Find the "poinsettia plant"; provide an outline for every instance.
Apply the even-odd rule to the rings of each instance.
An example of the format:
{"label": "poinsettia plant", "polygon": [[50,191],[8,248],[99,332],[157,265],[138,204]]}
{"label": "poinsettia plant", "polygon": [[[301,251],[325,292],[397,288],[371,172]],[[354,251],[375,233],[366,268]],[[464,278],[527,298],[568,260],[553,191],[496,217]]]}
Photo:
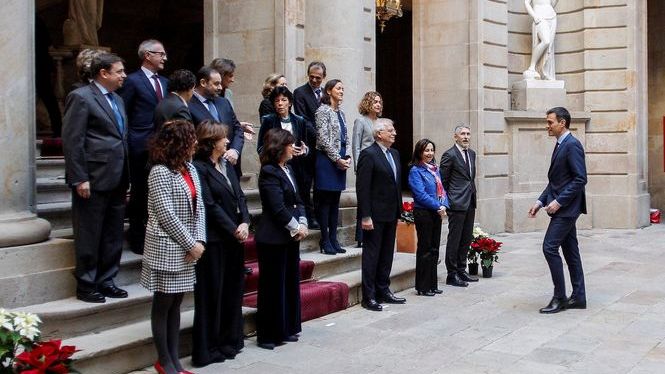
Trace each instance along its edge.
{"label": "poinsettia plant", "polygon": [[56,374],[77,373],[73,369],[71,356],[77,351],[75,346],[61,346],[61,340],[55,339],[36,343],[31,350],[23,352],[17,356],[15,366],[16,372],[22,374]]}
{"label": "poinsettia plant", "polygon": [[403,202],[402,208],[402,212],[400,218],[400,220],[408,224],[414,223],[414,217],[413,212],[414,206],[414,202],[410,201],[412,202]]}
{"label": "poinsettia plant", "polygon": [[[477,264],[478,263],[479,253],[473,247],[473,245],[470,245],[470,249],[467,253],[467,258],[469,262],[473,264]],[[488,237],[488,234],[481,229],[480,227],[476,226],[475,226],[473,230],[473,240],[471,244],[473,244],[477,239]]]}
{"label": "poinsettia plant", "polygon": [[487,237],[482,237],[473,241],[471,244],[472,249],[476,252],[478,252],[481,260],[481,266],[487,268],[493,266],[493,262],[498,262],[498,252],[502,246],[502,242],[499,242],[491,238]]}

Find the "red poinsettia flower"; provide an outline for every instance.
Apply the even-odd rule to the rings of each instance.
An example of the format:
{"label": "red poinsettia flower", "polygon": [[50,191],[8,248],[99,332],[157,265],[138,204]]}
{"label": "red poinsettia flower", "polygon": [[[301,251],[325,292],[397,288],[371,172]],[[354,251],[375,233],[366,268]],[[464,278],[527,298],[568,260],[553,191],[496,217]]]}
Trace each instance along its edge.
{"label": "red poinsettia flower", "polygon": [[69,373],[70,357],[78,350],[73,346],[61,346],[61,340],[51,340],[37,343],[32,350],[23,352],[16,357],[17,367],[17,371],[22,374],[65,374]]}
{"label": "red poinsettia flower", "polygon": [[402,207],[404,212],[409,212],[413,211],[414,206],[414,202],[410,202],[406,201],[408,202],[403,202],[403,203]]}

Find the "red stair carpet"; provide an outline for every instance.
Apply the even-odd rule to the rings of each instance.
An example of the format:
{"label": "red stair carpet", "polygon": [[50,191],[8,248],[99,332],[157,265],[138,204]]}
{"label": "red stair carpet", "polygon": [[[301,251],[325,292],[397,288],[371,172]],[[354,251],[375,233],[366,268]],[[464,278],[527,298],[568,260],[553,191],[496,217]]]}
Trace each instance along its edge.
{"label": "red stair carpet", "polygon": [[[300,261],[301,285],[300,284],[301,301],[301,317],[302,321],[306,321],[320,317],[335,312],[346,309],[348,305],[349,288],[345,283],[337,282],[328,282],[311,279],[316,264],[312,261]],[[245,284],[245,296],[243,302],[243,306],[256,308],[257,304],[257,292],[258,280],[260,273],[256,256],[256,246],[252,236],[245,243],[245,265],[254,271],[246,277]]]}

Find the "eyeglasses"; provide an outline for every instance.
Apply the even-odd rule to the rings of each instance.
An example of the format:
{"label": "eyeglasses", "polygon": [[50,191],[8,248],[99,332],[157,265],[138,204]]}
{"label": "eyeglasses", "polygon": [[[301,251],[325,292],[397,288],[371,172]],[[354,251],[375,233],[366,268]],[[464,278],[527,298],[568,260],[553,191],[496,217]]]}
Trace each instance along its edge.
{"label": "eyeglasses", "polygon": [[147,51],[147,52],[158,55],[161,57],[167,57],[167,53],[163,51],[149,51],[151,50]]}

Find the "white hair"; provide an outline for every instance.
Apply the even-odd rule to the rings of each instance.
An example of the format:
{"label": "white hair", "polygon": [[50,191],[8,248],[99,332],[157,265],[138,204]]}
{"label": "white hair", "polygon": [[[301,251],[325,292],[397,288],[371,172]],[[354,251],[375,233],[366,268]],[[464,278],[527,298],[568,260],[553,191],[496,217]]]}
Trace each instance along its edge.
{"label": "white hair", "polygon": [[469,126],[462,123],[459,123],[454,129],[454,134],[458,134],[460,133],[462,129],[466,129],[470,131],[471,130]]}
{"label": "white hair", "polygon": [[138,54],[139,60],[143,61],[144,57],[147,52],[153,50],[157,45],[161,45],[163,44],[159,41],[154,39],[149,39],[140,43],[138,50]]}
{"label": "white hair", "polygon": [[386,118],[378,118],[373,124],[372,128],[373,132],[373,136],[376,140],[379,132],[385,130],[387,126],[394,126],[394,122],[390,119]]}

